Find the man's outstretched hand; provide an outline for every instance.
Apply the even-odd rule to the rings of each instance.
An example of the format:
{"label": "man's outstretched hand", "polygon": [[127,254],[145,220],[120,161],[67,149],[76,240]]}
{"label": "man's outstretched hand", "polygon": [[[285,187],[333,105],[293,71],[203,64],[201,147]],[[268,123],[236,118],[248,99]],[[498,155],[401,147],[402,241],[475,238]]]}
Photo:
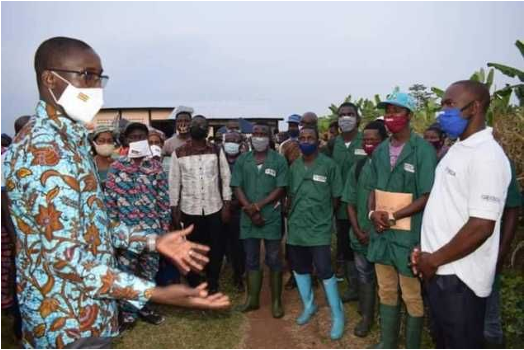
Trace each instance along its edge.
{"label": "man's outstretched hand", "polygon": [[192,308],[217,310],[229,308],[231,305],[229,297],[220,293],[209,295],[206,289],[207,287],[207,283],[203,283],[195,288],[192,288],[186,285],[176,284],[165,287],[155,287],[151,296],[151,301],[157,303]]}
{"label": "man's outstretched hand", "polygon": [[210,260],[205,256],[209,250],[209,247],[188,241],[185,237],[193,231],[193,225],[190,226],[182,230],[174,231],[158,237],[156,244],[156,248],[159,253],[171,259],[182,273],[185,274],[192,270],[199,273]]}

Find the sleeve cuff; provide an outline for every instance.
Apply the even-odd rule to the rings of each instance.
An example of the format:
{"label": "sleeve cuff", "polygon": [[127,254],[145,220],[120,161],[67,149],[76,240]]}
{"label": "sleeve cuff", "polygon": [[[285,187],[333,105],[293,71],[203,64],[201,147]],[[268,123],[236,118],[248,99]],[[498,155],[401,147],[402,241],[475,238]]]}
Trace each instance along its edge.
{"label": "sleeve cuff", "polygon": [[473,208],[469,208],[469,216],[487,220],[496,221],[497,221],[501,213],[498,211],[492,211],[480,209]]}

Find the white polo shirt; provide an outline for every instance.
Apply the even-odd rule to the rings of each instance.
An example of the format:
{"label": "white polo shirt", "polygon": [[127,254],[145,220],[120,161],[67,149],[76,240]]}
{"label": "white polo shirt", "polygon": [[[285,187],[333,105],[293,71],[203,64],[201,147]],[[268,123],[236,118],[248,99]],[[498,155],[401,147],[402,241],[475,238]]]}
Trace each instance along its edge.
{"label": "white polo shirt", "polygon": [[500,222],[511,177],[510,164],[503,150],[493,137],[491,128],[486,128],[464,140],[455,143],[437,166],[434,184],[423,215],[421,238],[422,251],[433,253],[448,243],[466,223],[470,217],[496,221],[493,234],[476,250],[463,258],[439,267],[437,275],[457,275],[478,297],[487,297],[491,292],[498,254],[500,233]]}

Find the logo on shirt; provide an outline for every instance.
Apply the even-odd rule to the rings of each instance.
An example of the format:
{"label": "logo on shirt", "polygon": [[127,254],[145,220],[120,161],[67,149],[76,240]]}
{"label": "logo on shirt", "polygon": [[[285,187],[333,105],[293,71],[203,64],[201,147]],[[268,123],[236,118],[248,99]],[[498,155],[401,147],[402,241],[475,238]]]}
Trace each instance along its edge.
{"label": "logo on shirt", "polygon": [[313,181],[325,183],[327,181],[327,177],[326,176],[318,175],[313,175]]}
{"label": "logo on shirt", "polygon": [[446,167],[445,170],[445,172],[449,174],[449,175],[456,176],[456,172],[451,169],[448,167]]}
{"label": "logo on shirt", "polygon": [[354,154],[354,155],[367,156],[366,152],[362,149],[355,149]]}
{"label": "logo on shirt", "polygon": [[276,177],[276,171],[273,169],[268,168],[265,170],[265,174],[268,175],[273,176],[271,177]]}
{"label": "logo on shirt", "polygon": [[501,201],[501,199],[497,197],[489,195],[481,195],[481,199],[489,202],[496,203],[500,203]]}
{"label": "logo on shirt", "polygon": [[415,173],[415,169],[414,165],[408,163],[404,163],[404,170],[408,172]]}

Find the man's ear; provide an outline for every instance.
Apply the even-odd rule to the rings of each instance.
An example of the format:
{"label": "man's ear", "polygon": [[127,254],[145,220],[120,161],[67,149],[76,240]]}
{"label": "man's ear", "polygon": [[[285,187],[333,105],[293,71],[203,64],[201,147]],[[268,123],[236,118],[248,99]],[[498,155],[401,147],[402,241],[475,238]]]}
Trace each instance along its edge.
{"label": "man's ear", "polygon": [[471,103],[465,108],[461,111],[461,115],[467,119],[469,120],[476,116],[479,112],[480,112],[481,108],[480,102],[475,100]]}
{"label": "man's ear", "polygon": [[471,112],[473,116],[478,115],[476,114],[481,114],[481,109],[482,107],[480,102],[478,101],[474,101],[470,108],[471,108]]}
{"label": "man's ear", "polygon": [[50,71],[48,70],[44,70],[40,75],[41,83],[42,81],[42,86],[50,89],[54,89],[56,87],[57,79],[55,75]]}

